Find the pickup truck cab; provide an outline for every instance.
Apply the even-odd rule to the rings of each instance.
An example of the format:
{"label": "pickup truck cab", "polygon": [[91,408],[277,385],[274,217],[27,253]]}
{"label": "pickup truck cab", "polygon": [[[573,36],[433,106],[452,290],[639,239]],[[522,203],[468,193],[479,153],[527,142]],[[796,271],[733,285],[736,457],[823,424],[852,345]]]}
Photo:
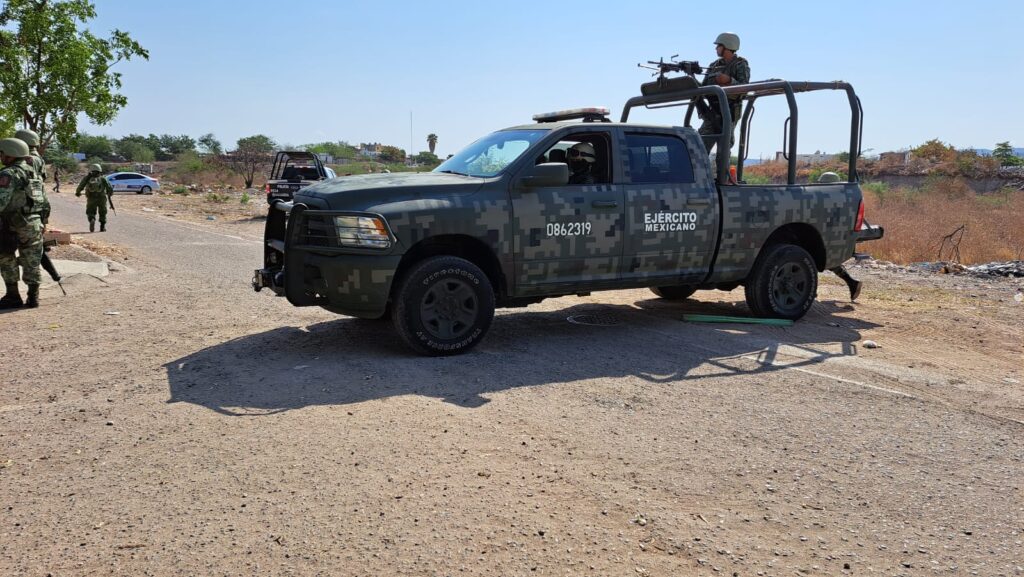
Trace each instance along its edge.
{"label": "pickup truck cab", "polygon": [[331,168],[324,166],[319,157],[314,153],[303,151],[280,151],[276,153],[265,189],[268,203],[277,200],[290,201],[297,191],[316,182],[336,178],[336,174]]}
{"label": "pickup truck cab", "polygon": [[[345,315],[376,319],[390,313],[398,334],[420,354],[443,355],[464,352],[479,343],[490,327],[496,307],[527,306],[544,298],[647,286],[664,299],[685,299],[697,290],[745,288],[747,301],[754,315],[792,319],[802,318],[816,298],[817,274],[851,258],[856,242],[881,237],[881,230],[863,225],[863,204],[855,166],[859,142],[859,101],[848,87],[854,119],[848,182],[796,184],[794,160],[788,184],[752,186],[729,180],[728,154],[712,166],[699,134],[690,126],[662,126],[628,123],[628,113],[633,106],[688,102],[687,125],[695,98],[710,93],[726,103],[722,87],[689,87],[681,92],[674,84],[671,90],[649,92],[628,101],[620,122],[610,122],[604,109],[589,108],[537,116],[534,122],[494,132],[471,144],[429,173],[363,175],[314,184],[296,193],[293,202],[273,201],[266,225],[264,266],[254,274],[254,289],[270,288],[297,306],[318,306]],[[594,148],[587,184],[571,184],[567,157],[580,142]],[[759,94],[794,94],[794,86],[784,80],[742,86],[751,107]],[[789,123],[789,159],[796,159],[795,109]],[[848,89],[840,83],[805,84],[800,89]],[[720,134],[719,148],[727,151],[729,134]],[[745,138],[748,117],[745,113],[741,141]]]}

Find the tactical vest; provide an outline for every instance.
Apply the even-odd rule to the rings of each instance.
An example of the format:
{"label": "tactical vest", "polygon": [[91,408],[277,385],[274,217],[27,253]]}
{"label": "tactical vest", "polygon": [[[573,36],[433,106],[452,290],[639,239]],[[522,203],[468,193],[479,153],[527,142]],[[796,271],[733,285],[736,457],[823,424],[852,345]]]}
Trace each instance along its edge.
{"label": "tactical vest", "polygon": [[47,203],[43,189],[43,182],[36,174],[32,167],[23,162],[18,162],[3,169],[12,177],[12,186],[15,191],[9,203],[5,208],[2,215],[5,224],[15,228],[26,225],[30,217],[38,216]]}
{"label": "tactical vest", "polygon": [[85,186],[85,190],[87,198],[104,198],[106,195],[106,187],[103,186],[104,178],[101,174],[94,177],[90,177]]}
{"label": "tactical vest", "polygon": [[30,163],[41,180],[45,181],[47,176],[45,160],[39,155],[34,152],[31,157],[32,161]]}
{"label": "tactical vest", "polygon": [[44,184],[42,176],[32,167],[27,167],[26,174],[29,180],[29,198],[27,204],[29,210],[28,214],[36,214],[41,216],[45,213],[49,213],[49,204],[45,194]]}

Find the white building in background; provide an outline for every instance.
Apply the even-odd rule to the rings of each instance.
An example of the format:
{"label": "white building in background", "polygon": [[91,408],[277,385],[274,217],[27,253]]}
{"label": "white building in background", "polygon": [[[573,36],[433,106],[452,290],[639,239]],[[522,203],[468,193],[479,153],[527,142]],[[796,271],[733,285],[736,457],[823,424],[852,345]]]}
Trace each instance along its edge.
{"label": "white building in background", "polygon": [[[799,165],[799,163],[814,164],[822,164],[835,161],[839,155],[824,153],[817,151],[812,154],[797,154],[796,160]],[[775,158],[775,162],[787,162],[783,152],[776,152]]]}

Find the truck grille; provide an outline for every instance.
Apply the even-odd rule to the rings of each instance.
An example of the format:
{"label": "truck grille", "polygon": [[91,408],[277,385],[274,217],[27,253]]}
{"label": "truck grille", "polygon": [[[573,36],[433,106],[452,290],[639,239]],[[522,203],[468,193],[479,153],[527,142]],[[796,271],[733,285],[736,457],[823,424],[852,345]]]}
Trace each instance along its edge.
{"label": "truck grille", "polygon": [[332,216],[323,216],[312,214],[305,214],[303,217],[303,225],[300,231],[300,243],[308,246],[327,247],[335,248],[339,246],[337,233]]}

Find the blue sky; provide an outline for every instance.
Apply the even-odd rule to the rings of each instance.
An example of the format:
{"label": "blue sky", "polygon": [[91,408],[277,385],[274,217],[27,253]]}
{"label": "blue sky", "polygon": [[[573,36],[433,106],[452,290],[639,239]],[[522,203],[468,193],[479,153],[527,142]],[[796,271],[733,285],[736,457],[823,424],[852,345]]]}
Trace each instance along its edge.
{"label": "blue sky", "polygon": [[[707,64],[715,57],[712,41],[722,30],[738,33],[754,79],[845,80],[854,85],[864,105],[864,148],[878,152],[912,146],[935,137],[959,147],[991,148],[1002,140],[1024,147],[1024,115],[1016,106],[1024,92],[1024,44],[1019,29],[1024,18],[1024,2],[981,0],[948,8],[933,2],[621,2],[391,2],[173,1],[95,0],[99,16],[89,27],[103,36],[116,27],[125,30],[150,51],[150,60],[119,64],[129,104],[111,125],[98,127],[82,122],[81,130],[117,137],[130,133],[215,134],[230,150],[238,138],[261,133],[289,145],[330,140],[392,144],[414,152],[426,149],[426,134],[438,134],[438,154],[450,154],[489,131],[529,121],[534,113],[591,105],[608,106],[617,120],[623,104],[650,77],[637,62],[675,54]],[[800,152],[839,151],[848,146],[849,108],[842,93],[814,94],[800,100]],[[758,104],[750,156],[769,156],[782,147],[782,102]],[[680,108],[638,113],[635,120],[681,125]]]}

